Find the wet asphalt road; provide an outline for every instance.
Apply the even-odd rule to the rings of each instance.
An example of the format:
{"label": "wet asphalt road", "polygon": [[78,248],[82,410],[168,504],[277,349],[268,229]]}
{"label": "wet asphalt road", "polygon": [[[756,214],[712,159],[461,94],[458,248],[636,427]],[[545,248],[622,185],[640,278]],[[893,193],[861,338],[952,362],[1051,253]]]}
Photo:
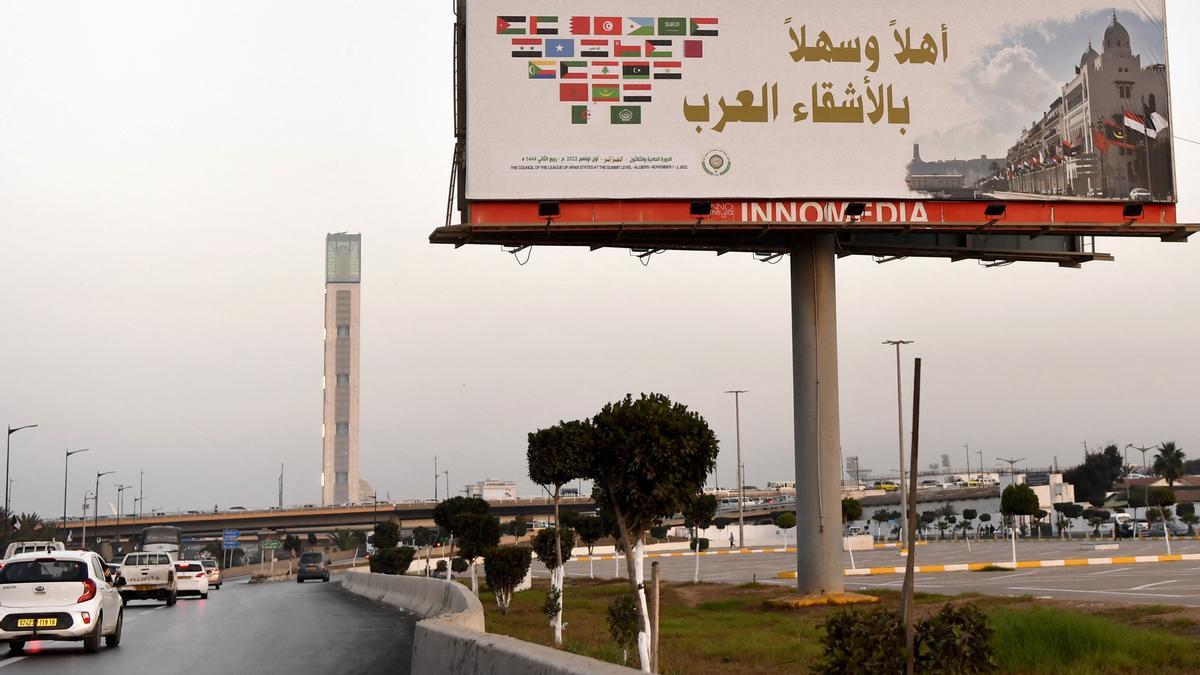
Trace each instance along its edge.
{"label": "wet asphalt road", "polygon": [[206,673],[288,674],[295,675],[409,673],[415,619],[393,608],[341,591],[336,579],[330,582],[283,582],[251,585],[241,581],[210,592],[208,600],[181,598],[173,609],[154,602],[134,602],[127,605],[121,646],[111,649],[102,646],[96,654],[83,654],[80,642],[29,642],[23,657],[9,656],[6,645],[0,645],[0,675],[102,673],[164,675]]}

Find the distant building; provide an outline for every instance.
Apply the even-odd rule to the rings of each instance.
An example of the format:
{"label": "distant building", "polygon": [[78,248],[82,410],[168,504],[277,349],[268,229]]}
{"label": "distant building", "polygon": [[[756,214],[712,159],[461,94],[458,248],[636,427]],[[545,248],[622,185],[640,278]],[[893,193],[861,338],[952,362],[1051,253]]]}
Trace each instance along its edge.
{"label": "distant building", "polygon": [[516,484],[511,481],[504,481],[493,479],[488,479],[467,486],[467,492],[468,496],[481,498],[487,500],[513,499],[517,497],[517,493]]}
{"label": "distant building", "polygon": [[1129,34],[1114,14],[1103,35],[1102,52],[1097,52],[1090,43],[1081,57],[1075,77],[1063,85],[1061,94],[1007,152],[1005,167],[1011,193],[1119,198],[1128,199],[1133,188],[1149,188],[1155,199],[1168,199],[1174,192],[1170,163],[1170,134],[1165,132],[1153,139],[1126,126],[1126,113],[1138,116],[1144,123],[1157,115],[1164,119],[1168,111],[1166,66],[1160,63],[1143,66],[1140,55],[1134,55]]}
{"label": "distant building", "polygon": [[360,481],[358,469],[359,433],[359,342],[361,255],[361,234],[335,233],[326,236],[326,267],[324,348],[322,486],[322,505],[361,502]]}
{"label": "distant building", "polygon": [[975,196],[977,186],[1002,171],[1004,164],[1003,159],[991,159],[983,155],[977,159],[958,159],[927,161],[921,157],[919,144],[914,144],[913,159],[909,162],[906,183],[910,190],[938,198],[971,198]]}

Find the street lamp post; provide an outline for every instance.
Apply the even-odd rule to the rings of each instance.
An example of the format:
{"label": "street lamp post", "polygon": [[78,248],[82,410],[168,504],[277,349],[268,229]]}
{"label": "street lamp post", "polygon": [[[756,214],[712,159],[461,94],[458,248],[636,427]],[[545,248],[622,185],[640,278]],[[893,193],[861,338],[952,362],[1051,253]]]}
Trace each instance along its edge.
{"label": "street lamp post", "polygon": [[450,484],[448,474],[448,470],[444,470],[443,473],[445,479],[446,491],[446,497],[448,500],[451,496]]}
{"label": "street lamp post", "polygon": [[85,490],[83,498],[81,525],[82,523],[81,531],[80,546],[81,550],[86,549],[86,512],[89,505],[88,498],[90,494],[94,497],[94,492]]}
{"label": "street lamp post", "polygon": [[881,344],[894,346],[896,355],[898,431],[898,443],[899,457],[901,532],[899,540],[902,550],[904,547],[904,539],[908,530],[907,524],[908,516],[905,474],[903,408],[901,376],[901,364],[900,349],[902,345],[914,344],[911,340],[897,339],[899,340],[885,340]]}
{"label": "street lamp post", "polygon": [[[64,529],[66,527],[67,513],[68,470],[69,460],[72,455],[75,454],[88,451],[90,449],[84,448],[85,449],[69,450],[65,450],[64,470],[63,525]],[[84,515],[86,519],[86,512]]]}
{"label": "street lamp post", "polygon": [[[997,461],[1002,461],[1010,464],[1010,486],[1015,486],[1015,463],[1025,461],[1025,458],[1011,459],[997,458]],[[1016,520],[1014,516],[1011,528],[1011,537],[1012,555],[1013,569],[1016,569],[1016,553],[1015,549],[1016,533]]]}
{"label": "street lamp post", "polygon": [[94,525],[93,542],[94,548],[98,548],[98,516],[99,494],[99,482],[101,477],[116,472],[115,471],[97,472],[95,489],[93,493]]}
{"label": "street lamp post", "polygon": [[118,553],[117,549],[120,545],[121,535],[120,525],[121,513],[123,510],[123,492],[133,487],[132,485],[115,485],[117,490],[118,498],[116,521],[116,537],[113,555],[116,556]]}
{"label": "street lamp post", "polygon": [[26,425],[14,428],[10,426],[7,427],[6,446],[5,500],[4,505],[4,513],[6,520],[4,525],[3,544],[5,549],[7,549],[9,533],[11,526],[7,519],[11,519],[10,502],[10,480],[9,476],[11,447],[11,436],[15,433],[24,429],[35,428],[39,425],[34,424],[32,425]]}
{"label": "street lamp post", "polygon": [[[1148,451],[1156,449],[1157,446],[1140,447],[1127,443],[1126,448],[1131,448],[1140,451],[1143,457],[1143,463],[1141,468],[1145,472],[1147,468],[1146,461],[1146,454]],[[1137,527],[1136,520],[1134,524],[1135,531],[1138,535],[1141,539],[1141,532]],[[1129,495],[1128,488],[1130,479],[1127,477],[1127,503],[1128,505]],[[1144,493],[1148,498],[1148,488]],[[1144,511],[1148,507],[1143,507]]]}
{"label": "street lamp post", "polygon": [[729,390],[724,393],[735,395],[735,434],[737,454],[737,476],[739,503],[738,502],[739,530],[738,534],[739,542],[739,547],[744,547],[744,469],[741,458],[740,437],[740,394],[749,392],[747,390]]}

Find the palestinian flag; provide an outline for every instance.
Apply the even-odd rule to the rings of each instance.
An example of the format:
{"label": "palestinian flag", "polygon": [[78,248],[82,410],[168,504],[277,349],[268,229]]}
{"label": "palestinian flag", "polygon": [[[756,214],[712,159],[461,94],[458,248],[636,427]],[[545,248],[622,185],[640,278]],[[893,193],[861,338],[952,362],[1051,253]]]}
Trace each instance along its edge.
{"label": "palestinian flag", "polygon": [[560,83],[560,101],[567,102],[586,102],[588,99],[588,85],[585,83]]}
{"label": "palestinian flag", "polygon": [[597,102],[612,102],[620,100],[620,90],[618,85],[614,84],[594,84],[591,86],[592,96],[592,101]]}
{"label": "palestinian flag", "polygon": [[650,79],[650,68],[648,62],[625,62],[622,66],[622,75],[623,79]]}
{"label": "palestinian flag", "polygon": [[625,35],[632,36],[647,36],[654,35],[654,19],[649,17],[631,17],[626,19],[625,24]]}
{"label": "palestinian flag", "polygon": [[539,58],[543,57],[541,38],[512,38],[512,56],[515,58]]}
{"label": "palestinian flag", "polygon": [[623,20],[619,17],[594,17],[592,35],[621,35]]}
{"label": "palestinian flag", "polygon": [[590,118],[590,112],[587,105],[571,105],[571,124],[587,124]]}
{"label": "palestinian flag", "polygon": [[558,35],[558,30],[557,24],[558,20],[558,16],[531,16],[529,19],[529,34],[539,34]]}
{"label": "palestinian flag", "polygon": [[718,32],[717,28],[718,18],[697,18],[693,17],[690,21],[690,36],[717,36]]}
{"label": "palestinian flag", "polygon": [[622,98],[623,102],[651,102],[651,85],[648,83],[622,83]]}
{"label": "palestinian flag", "polygon": [[569,23],[569,31],[571,35],[590,35],[592,26],[591,17],[583,16],[575,16],[570,18]]}
{"label": "palestinian flag", "polygon": [[687,19],[681,17],[675,18],[662,17],[658,19],[658,35],[663,36],[683,36],[687,34]]}
{"label": "palestinian flag", "polygon": [[640,106],[629,106],[619,105],[610,107],[610,123],[616,125],[641,124]]}
{"label": "palestinian flag", "polygon": [[497,16],[496,33],[499,34],[524,35],[526,32],[526,17],[522,16]]}
{"label": "palestinian flag", "polygon": [[671,49],[672,45],[672,40],[647,40],[645,43],[645,56],[648,58],[668,58],[672,57],[672,53]]}
{"label": "palestinian flag", "polygon": [[529,79],[555,79],[554,61],[530,61],[528,67],[528,75]]}
{"label": "palestinian flag", "polygon": [[609,41],[602,39],[598,40],[594,39],[585,39],[580,41],[580,57],[605,58],[609,58]]}
{"label": "palestinian flag", "polygon": [[569,61],[565,60],[559,62],[560,74],[560,78],[564,80],[577,79],[588,79],[588,62],[584,61]]}
{"label": "palestinian flag", "polygon": [[652,63],[652,75],[653,79],[681,79],[681,62],[675,61],[657,61]]}
{"label": "palestinian flag", "polygon": [[618,40],[613,43],[613,56],[617,58],[626,57],[641,57],[641,45],[639,44],[629,45],[623,44]]}
{"label": "palestinian flag", "polygon": [[615,61],[592,61],[590,68],[590,75],[592,80],[615,80],[620,78],[621,72],[621,68],[619,62]]}

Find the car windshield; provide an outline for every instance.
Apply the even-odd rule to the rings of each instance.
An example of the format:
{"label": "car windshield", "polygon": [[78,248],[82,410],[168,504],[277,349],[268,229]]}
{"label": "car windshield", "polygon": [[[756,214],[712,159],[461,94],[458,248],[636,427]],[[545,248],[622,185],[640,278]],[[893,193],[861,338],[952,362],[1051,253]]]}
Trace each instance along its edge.
{"label": "car windshield", "polygon": [[0,583],[37,583],[83,581],[87,579],[86,564],[80,561],[70,560],[32,560],[12,562],[0,569]]}
{"label": "car windshield", "polygon": [[201,562],[204,568],[217,568],[217,563],[212,560],[205,560]]}
{"label": "car windshield", "polygon": [[127,555],[123,564],[133,566],[156,565],[165,565],[170,564],[170,560],[168,556],[164,554],[148,553],[137,553]]}
{"label": "car windshield", "polygon": [[306,553],[301,555],[300,561],[304,563],[312,563],[321,562],[323,559],[323,555],[319,553]]}

